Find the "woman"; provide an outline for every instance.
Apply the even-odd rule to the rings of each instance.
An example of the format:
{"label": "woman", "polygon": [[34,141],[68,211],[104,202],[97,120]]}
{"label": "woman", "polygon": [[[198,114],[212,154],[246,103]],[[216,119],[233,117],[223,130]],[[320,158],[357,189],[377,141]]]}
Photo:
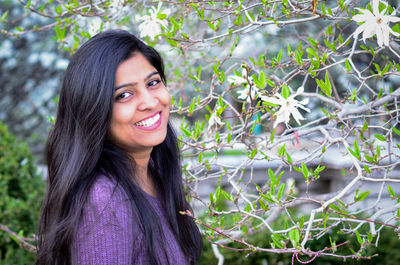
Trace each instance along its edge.
{"label": "woman", "polygon": [[202,246],[200,233],[192,219],[179,213],[190,208],[185,199],[181,176],[179,153],[175,134],[168,121],[170,100],[161,57],[155,50],[125,31],[108,31],[97,35],[84,44],[73,56],[63,79],[56,122],[49,136],[46,154],[48,166],[48,192],[44,202],[39,228],[37,264],[178,264],[197,264]]}

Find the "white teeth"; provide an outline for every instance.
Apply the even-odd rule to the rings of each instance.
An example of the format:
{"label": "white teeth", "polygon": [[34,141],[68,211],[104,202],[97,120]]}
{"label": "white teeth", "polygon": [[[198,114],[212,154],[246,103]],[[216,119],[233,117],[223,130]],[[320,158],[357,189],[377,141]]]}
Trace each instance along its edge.
{"label": "white teeth", "polygon": [[136,126],[143,127],[150,127],[154,125],[160,118],[160,114],[158,112],[156,115],[151,118],[150,118],[146,120],[135,123]]}

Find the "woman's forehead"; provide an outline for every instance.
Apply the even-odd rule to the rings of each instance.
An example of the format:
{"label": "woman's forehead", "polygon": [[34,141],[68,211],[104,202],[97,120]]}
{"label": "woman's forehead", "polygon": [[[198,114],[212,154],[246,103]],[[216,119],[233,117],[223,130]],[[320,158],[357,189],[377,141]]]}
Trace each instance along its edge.
{"label": "woman's forehead", "polygon": [[143,82],[152,76],[155,72],[159,74],[156,68],[152,65],[149,62],[140,52],[136,54],[120,64],[117,68],[116,73],[116,87],[126,82],[133,83]]}

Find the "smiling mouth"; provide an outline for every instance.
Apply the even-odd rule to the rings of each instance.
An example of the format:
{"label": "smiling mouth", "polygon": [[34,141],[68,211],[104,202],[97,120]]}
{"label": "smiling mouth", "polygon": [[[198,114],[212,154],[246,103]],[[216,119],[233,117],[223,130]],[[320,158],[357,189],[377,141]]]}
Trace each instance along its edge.
{"label": "smiling mouth", "polygon": [[159,121],[161,117],[160,112],[158,113],[152,117],[145,120],[140,121],[136,123],[135,122],[135,126],[142,127],[150,127],[152,126]]}

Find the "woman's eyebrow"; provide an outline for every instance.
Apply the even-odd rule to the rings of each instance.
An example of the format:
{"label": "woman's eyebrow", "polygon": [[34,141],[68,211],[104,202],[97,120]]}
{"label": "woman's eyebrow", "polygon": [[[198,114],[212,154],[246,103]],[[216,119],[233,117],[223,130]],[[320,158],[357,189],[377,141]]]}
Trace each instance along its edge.
{"label": "woman's eyebrow", "polygon": [[[115,88],[114,91],[116,91],[122,88],[129,86],[135,86],[138,84],[135,82],[131,83],[128,83],[122,84]],[[153,71],[155,72],[152,72],[144,78],[144,82],[145,81],[149,79],[153,76],[155,75],[159,75],[159,72],[157,71]]]}

